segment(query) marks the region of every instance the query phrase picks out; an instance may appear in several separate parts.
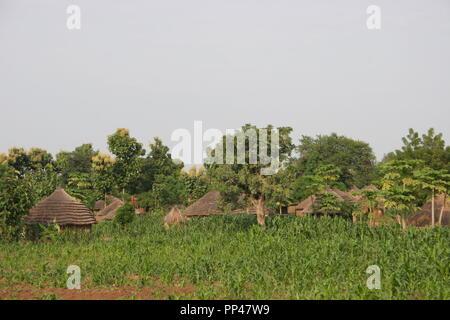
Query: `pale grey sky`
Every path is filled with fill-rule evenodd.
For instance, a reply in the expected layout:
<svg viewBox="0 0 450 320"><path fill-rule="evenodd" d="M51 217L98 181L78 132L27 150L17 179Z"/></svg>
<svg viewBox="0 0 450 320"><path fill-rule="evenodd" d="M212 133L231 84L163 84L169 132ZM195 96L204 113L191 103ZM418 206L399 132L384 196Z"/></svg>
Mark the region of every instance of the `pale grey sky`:
<svg viewBox="0 0 450 320"><path fill-rule="evenodd" d="M133 0L0 0L0 153L12 146L41 147L55 153L89 142L106 152L106 137L120 127L125 127L145 145L155 136L159 136L171 147L170 133L179 127L193 130L193 120L202 120L205 128L236 128L246 123L293 126L296 144L301 134L314 135L335 132L370 143L378 157L402 145L400 140L410 126L422 132L433 126L450 142L450 0L192 0ZM67 8L71 3L81 7L81 31L70 31L66 28ZM368 30L366 8L372 4L381 6L381 30Z"/></svg>

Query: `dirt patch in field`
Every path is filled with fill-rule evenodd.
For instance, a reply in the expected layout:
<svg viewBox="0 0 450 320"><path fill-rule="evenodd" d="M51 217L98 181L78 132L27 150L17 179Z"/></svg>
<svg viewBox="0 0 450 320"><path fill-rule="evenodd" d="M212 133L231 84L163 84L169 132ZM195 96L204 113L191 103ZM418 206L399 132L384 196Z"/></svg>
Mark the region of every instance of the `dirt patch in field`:
<svg viewBox="0 0 450 320"><path fill-rule="evenodd" d="M149 287L138 287L128 286L104 288L96 287L77 290L77 289L70 290L65 288L39 288L26 284L18 284L0 288L0 299L37 300L50 300L54 299L69 300L108 300L131 299L154 300L164 300L174 298L182 298L187 299L194 298L194 294L196 290L196 286L188 285L181 287L157 283L153 286Z"/></svg>

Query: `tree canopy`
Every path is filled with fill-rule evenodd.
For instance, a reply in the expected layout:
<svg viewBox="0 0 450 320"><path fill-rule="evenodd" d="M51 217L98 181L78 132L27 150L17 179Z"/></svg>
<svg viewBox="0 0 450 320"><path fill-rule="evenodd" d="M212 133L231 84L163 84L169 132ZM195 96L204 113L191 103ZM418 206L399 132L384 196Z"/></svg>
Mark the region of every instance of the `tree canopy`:
<svg viewBox="0 0 450 320"><path fill-rule="evenodd" d="M443 139L443 134L441 133L436 134L434 128L430 128L427 133L420 136L418 132L411 128L410 128L407 136L402 138L403 146L399 149L387 154L384 158L383 162L394 160L423 160L430 168L438 170L444 169L445 170L450 171L450 148Z"/></svg>
<svg viewBox="0 0 450 320"><path fill-rule="evenodd" d="M289 182L279 178L283 175L279 172L284 170L283 166L294 148L290 135L292 128L288 127L275 128L270 125L264 128L258 128L253 125L247 124L238 132L233 135L224 136L221 143L210 153L214 160L205 164L207 172L216 188L220 191L224 204L234 206L243 205L238 202L242 200L241 194L256 208L258 224L265 226L265 219L266 201L271 201L270 196L282 193ZM270 170L277 165L281 170Z"/></svg>
<svg viewBox="0 0 450 320"><path fill-rule="evenodd" d="M336 182L340 182L342 187L347 188L354 186L361 187L370 183L373 177L372 177L375 167L375 156L369 144L332 133L331 135L319 135L315 138L308 136L302 136L299 144L296 149L299 154L298 159L294 159L292 163L296 170L297 177L304 175L311 175L320 165L332 165L340 170L339 177Z"/></svg>

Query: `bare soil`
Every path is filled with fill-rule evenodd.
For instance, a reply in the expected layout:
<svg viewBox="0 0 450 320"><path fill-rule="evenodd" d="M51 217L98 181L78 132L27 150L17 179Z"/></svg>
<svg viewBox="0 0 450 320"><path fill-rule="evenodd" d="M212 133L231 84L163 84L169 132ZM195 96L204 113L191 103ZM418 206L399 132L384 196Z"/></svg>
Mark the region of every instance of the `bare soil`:
<svg viewBox="0 0 450 320"><path fill-rule="evenodd" d="M113 300L128 299L151 300L166 300L172 297L193 298L196 288L191 285L180 287L172 285L165 285L157 282L153 287L136 287L132 286L112 287L105 288L101 287L74 289L70 290L65 288L39 288L26 284L18 284L0 287L0 300L9 300L13 299L22 300L36 300L49 299L72 300Z"/></svg>

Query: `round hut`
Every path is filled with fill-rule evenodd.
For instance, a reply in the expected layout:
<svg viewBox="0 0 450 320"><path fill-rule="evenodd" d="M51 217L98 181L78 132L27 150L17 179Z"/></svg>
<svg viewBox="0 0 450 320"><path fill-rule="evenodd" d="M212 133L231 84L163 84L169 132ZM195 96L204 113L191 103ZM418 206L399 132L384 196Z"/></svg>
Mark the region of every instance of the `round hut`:
<svg viewBox="0 0 450 320"><path fill-rule="evenodd" d="M117 210L124 205L124 203L121 199L113 198L116 199L105 208L96 214L95 218L97 222L102 222L106 220L113 220L117 214Z"/></svg>
<svg viewBox="0 0 450 320"><path fill-rule="evenodd" d="M96 221L93 213L85 206L66 193L62 188L57 188L51 195L33 207L25 218L25 224L30 225L44 224L42 225L58 224L62 230L81 230L88 231Z"/></svg>

